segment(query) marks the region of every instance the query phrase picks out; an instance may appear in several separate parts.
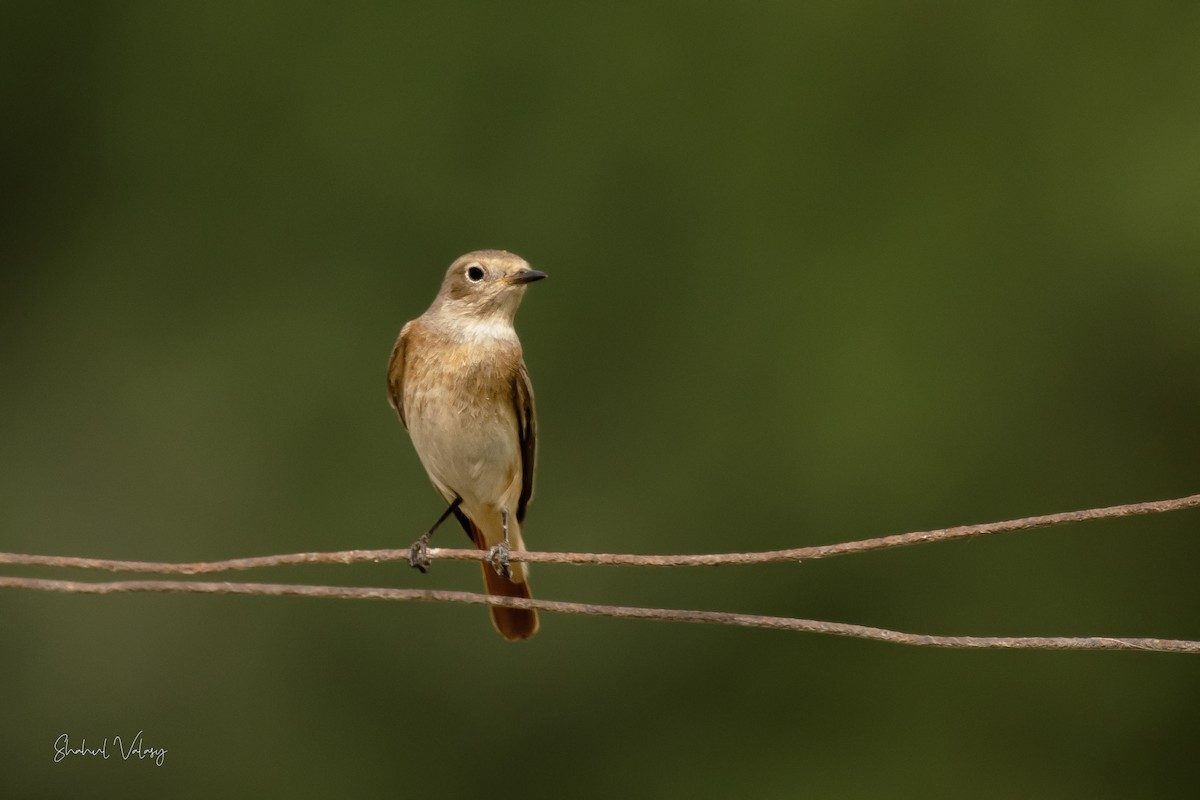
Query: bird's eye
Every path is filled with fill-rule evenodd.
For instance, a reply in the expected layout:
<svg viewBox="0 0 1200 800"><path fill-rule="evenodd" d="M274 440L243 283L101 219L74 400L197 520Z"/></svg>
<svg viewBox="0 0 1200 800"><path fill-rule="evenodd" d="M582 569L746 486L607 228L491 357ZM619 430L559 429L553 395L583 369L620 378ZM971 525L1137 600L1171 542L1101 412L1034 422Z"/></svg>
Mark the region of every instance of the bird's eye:
<svg viewBox="0 0 1200 800"><path fill-rule="evenodd" d="M473 265L467 269L466 276L473 282L477 282L483 279L485 272L479 265Z"/></svg>

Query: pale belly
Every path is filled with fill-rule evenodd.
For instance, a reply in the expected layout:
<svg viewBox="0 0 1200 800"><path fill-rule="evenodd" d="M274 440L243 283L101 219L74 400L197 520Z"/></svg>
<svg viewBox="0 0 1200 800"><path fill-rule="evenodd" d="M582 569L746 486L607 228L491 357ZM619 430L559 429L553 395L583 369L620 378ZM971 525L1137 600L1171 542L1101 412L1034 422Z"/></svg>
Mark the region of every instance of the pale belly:
<svg viewBox="0 0 1200 800"><path fill-rule="evenodd" d="M493 401L481 402L425 387L413 387L415 391L407 400L409 432L419 457L435 486L449 502L458 495L468 509L512 508L520 494L521 468L516 416L511 404Z"/></svg>

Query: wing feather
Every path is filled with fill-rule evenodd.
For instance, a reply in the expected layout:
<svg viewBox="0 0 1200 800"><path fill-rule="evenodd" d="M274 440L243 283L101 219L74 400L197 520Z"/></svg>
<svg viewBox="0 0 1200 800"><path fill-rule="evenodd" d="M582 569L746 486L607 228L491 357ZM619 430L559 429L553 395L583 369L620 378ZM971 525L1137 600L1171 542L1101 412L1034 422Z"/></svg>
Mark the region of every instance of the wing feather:
<svg viewBox="0 0 1200 800"><path fill-rule="evenodd" d="M404 405L404 377L407 346L407 342L413 323L409 321L402 329L393 348L388 365L388 398L390 405L394 408L406 430L408 426L405 418Z"/></svg>
<svg viewBox="0 0 1200 800"><path fill-rule="evenodd" d="M537 426L533 390L527 367L522 359L514 379L512 395L517 420L521 458L522 480L522 487L516 511L517 520L523 523L527 505L532 500L536 452Z"/></svg>

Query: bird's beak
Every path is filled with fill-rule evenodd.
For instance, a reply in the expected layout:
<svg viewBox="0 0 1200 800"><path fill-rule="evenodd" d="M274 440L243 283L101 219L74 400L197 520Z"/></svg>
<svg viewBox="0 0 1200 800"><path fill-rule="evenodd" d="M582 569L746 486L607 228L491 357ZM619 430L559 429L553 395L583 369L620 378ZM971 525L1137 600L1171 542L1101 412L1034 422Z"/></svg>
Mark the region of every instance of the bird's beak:
<svg viewBox="0 0 1200 800"><path fill-rule="evenodd" d="M508 282L516 284L524 284L533 282L547 277L546 273L539 270L527 269L506 278Z"/></svg>

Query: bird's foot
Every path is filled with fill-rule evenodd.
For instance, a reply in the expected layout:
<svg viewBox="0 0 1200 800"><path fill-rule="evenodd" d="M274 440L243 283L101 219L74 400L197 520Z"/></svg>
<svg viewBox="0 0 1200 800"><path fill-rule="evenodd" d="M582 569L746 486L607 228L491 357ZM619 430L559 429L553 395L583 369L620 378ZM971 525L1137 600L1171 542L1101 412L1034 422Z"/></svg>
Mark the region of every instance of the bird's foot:
<svg viewBox="0 0 1200 800"><path fill-rule="evenodd" d="M486 560L498 574L507 579L511 579L512 575L510 564L510 556L511 548L507 542L502 542L489 549Z"/></svg>
<svg viewBox="0 0 1200 800"><path fill-rule="evenodd" d="M409 551L408 559L410 566L418 570L422 573L426 573L431 565L431 559L429 551L429 538L428 534L423 534L410 546Z"/></svg>

